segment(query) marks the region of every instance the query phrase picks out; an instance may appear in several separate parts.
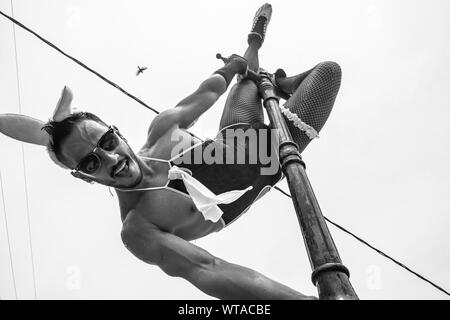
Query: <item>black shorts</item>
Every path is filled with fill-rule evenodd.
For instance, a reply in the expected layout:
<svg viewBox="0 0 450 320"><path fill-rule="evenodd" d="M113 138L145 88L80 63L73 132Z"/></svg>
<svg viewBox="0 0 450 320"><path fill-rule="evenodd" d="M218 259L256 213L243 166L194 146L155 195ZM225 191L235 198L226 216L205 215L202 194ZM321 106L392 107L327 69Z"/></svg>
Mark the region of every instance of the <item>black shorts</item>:
<svg viewBox="0 0 450 320"><path fill-rule="evenodd" d="M278 155L278 140L274 143L275 137L270 127L262 123L251 124L245 123L239 123L224 128L219 132L214 140L208 140L181 157L173 164L179 167L189 169L194 177L215 194L218 194L233 190L242 190L252 185L252 189L248 191L237 200L229 204L219 204L218 207L223 211L222 220L228 225L249 209L251 205L263 195L282 178ZM195 152L209 153L216 157L215 151L222 151L222 163L194 163ZM170 182L169 186L187 193L182 182L175 180ZM227 161L226 157L234 154L234 162ZM244 136L239 135L244 132ZM240 158L240 163L236 160ZM253 132L248 131L251 128ZM270 159L270 163L266 162Z"/></svg>

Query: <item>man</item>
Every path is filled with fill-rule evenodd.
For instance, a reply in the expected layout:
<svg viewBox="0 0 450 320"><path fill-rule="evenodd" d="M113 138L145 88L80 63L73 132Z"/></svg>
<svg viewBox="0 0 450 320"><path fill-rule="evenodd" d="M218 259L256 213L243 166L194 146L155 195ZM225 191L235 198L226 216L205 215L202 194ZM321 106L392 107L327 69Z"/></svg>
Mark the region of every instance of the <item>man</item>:
<svg viewBox="0 0 450 320"><path fill-rule="evenodd" d="M189 242L220 230L234 221L259 198L282 178L279 166L267 174L260 174L267 165L260 162L243 164L192 162L192 158L198 150L203 156L208 148L216 152L222 150L235 154L244 153L244 158L251 156L252 143L271 148L278 145L272 135L260 135L271 128L264 124L263 109L256 85L245 77L247 69L259 70L258 51L264 41L266 29L271 17L271 5L265 4L257 11L248 40L249 46L243 57L232 55L227 63L202 83L195 92L178 103L176 107L160 113L151 123L145 144L136 154L129 146L126 140L115 127L109 126L93 114L73 111L71 107L72 94L68 87L64 89L52 120L45 124L35 119L19 115L0 115L0 132L22 141L47 146L51 157L60 166L70 169L73 176L90 183L95 182L115 188L118 196L123 226L121 235L125 247L141 260L158 266L170 276L182 277L207 294L222 299L312 299L253 270L224 261ZM301 152L318 133L329 116L340 85L340 67L333 62L325 62L304 73L288 78L282 70L276 71L275 80L285 95L290 96L282 110L295 141ZM235 75L239 75L238 83L233 86L226 102L216 139L203 142L185 131L225 92ZM234 144L233 131L256 132L257 141L241 140Z"/></svg>

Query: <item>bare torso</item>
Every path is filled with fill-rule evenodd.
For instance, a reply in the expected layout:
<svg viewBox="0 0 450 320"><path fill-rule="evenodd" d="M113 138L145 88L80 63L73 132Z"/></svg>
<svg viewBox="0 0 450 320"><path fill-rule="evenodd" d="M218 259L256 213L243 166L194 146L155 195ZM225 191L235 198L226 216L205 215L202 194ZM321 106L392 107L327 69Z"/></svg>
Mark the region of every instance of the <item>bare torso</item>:
<svg viewBox="0 0 450 320"><path fill-rule="evenodd" d="M202 215L196 208L192 200L187 195L168 189L128 192L117 191L121 212L122 221L124 220L128 213L132 210L149 222L156 226L163 231L171 233L189 241L200 238L223 228L223 224L220 220L215 223L205 220ZM173 141L171 138L173 133L182 138L183 148L189 148L194 143L201 142L183 129L175 128L166 132L161 136L152 144L144 147L138 152L138 156L168 160L173 156L171 153L175 146L180 147L180 141ZM153 187L164 186L167 182L167 178L169 167L168 163L154 161L140 158L152 167L154 174L150 177L144 175L144 179L146 187Z"/></svg>

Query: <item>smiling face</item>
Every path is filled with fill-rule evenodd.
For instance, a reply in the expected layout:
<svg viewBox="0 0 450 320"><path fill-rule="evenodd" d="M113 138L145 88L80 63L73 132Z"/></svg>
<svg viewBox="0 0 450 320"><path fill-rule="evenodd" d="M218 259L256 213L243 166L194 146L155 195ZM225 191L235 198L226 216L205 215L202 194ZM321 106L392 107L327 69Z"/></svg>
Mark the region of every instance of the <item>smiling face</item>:
<svg viewBox="0 0 450 320"><path fill-rule="evenodd" d="M105 125L93 120L85 120L76 124L61 146L60 159L70 168L74 169L79 168L73 174L76 178L81 178L85 180L92 180L104 185L113 187L126 188L134 187L141 181L143 176L138 159L125 140L116 132ZM100 145L96 148L100 140L101 139Z"/></svg>

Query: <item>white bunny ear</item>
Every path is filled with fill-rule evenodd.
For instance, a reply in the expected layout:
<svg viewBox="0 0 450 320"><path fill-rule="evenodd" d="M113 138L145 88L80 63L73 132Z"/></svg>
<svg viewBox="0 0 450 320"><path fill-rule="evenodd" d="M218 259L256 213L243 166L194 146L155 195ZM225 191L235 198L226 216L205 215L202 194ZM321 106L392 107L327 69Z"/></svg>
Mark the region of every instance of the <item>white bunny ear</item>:
<svg viewBox="0 0 450 320"><path fill-rule="evenodd" d="M63 90L60 98L53 114L53 120L58 122L63 120L70 116L73 112L73 110L71 106L71 103L73 98L73 94L71 90L66 85Z"/></svg>

